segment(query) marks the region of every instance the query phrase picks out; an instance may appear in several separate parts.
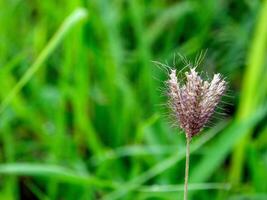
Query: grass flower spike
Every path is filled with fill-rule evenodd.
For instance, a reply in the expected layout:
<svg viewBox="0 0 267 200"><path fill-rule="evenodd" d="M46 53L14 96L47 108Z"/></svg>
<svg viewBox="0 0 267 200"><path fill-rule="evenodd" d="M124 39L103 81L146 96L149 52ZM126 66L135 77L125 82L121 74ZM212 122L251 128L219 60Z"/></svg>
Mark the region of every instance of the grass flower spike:
<svg viewBox="0 0 267 200"><path fill-rule="evenodd" d="M180 128L184 130L187 140L186 157L185 180L184 200L187 200L187 195L189 163L189 153L190 151L189 146L191 138L199 133L204 126L209 120L214 112L214 111L226 89L226 82L222 78L220 74L215 74L210 82L202 80L202 79L195 70L195 68L190 68L189 72L185 72L186 80L184 84L178 81L176 71L175 69L171 69L169 75L169 79L167 82L169 91L168 89L169 104L178 121Z"/></svg>
<svg viewBox="0 0 267 200"><path fill-rule="evenodd" d="M211 82L203 81L195 70L195 68L191 68L190 71L185 73L186 77L186 84L184 85L178 82L176 74L176 70L172 69L169 75L168 85L169 87L169 101L172 110L177 118L181 128L185 131L186 137L191 138L195 135L199 133L201 129L208 121L213 113L223 94L226 88L226 82L221 78L220 74L215 74Z"/></svg>

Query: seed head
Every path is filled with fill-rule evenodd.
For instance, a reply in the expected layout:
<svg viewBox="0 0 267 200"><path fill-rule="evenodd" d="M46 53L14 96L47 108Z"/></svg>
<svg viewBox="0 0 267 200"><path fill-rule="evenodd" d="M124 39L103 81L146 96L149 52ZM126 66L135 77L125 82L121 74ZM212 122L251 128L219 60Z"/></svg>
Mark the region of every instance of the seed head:
<svg viewBox="0 0 267 200"><path fill-rule="evenodd" d="M186 133L186 137L191 138L200 132L204 125L208 122L226 89L226 82L222 78L220 74L215 74L210 82L202 80L201 78L195 70L195 68L190 68L189 72L185 72L186 79L185 84L180 83L177 79L176 70L171 68L169 75L169 80L167 81L168 87L168 92L169 102L170 106L178 121L180 126Z"/></svg>

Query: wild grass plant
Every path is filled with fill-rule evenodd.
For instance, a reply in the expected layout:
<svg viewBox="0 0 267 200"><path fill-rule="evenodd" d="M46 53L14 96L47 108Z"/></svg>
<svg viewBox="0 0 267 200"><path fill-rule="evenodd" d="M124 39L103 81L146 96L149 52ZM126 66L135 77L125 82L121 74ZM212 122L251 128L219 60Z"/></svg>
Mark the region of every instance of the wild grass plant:
<svg viewBox="0 0 267 200"><path fill-rule="evenodd" d="M200 133L203 128L208 122L214 113L222 97L226 90L226 81L222 78L220 74L215 74L210 82L207 80L203 80L196 70L197 65L192 66L190 63L186 67L190 68L185 73L185 83L182 82L183 78L178 76L177 75L176 69L169 69L169 78L167 81L167 94L169 99L168 104L172 111L172 114L175 120L177 125L184 131L186 138L186 158L185 171L184 194L184 200L188 200L188 182L190 151L190 142L192 138Z"/></svg>

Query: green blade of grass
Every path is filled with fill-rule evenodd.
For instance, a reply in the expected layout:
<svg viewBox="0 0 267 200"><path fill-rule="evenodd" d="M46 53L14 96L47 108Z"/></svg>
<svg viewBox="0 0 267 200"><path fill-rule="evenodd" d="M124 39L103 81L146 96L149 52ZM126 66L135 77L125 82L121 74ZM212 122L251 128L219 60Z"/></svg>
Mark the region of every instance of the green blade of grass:
<svg viewBox="0 0 267 200"><path fill-rule="evenodd" d="M136 190L139 192L152 193L162 193L177 192L182 191L184 190L184 186L183 184L180 184L176 185L158 185L146 186L142 186ZM195 184L188 184L188 190L228 190L231 188L230 184L224 183L197 183Z"/></svg>
<svg viewBox="0 0 267 200"><path fill-rule="evenodd" d="M79 22L87 17L87 10L83 8L78 8L72 13L67 17L58 30L40 54L35 61L29 68L18 82L6 97L3 101L0 106L0 112L4 112L3 111L9 104L16 95L25 85L31 78L34 74L41 66L49 56L55 49L68 32L69 31Z"/></svg>
<svg viewBox="0 0 267 200"><path fill-rule="evenodd" d="M58 180L62 182L79 185L83 186L86 185L92 185L100 187L115 188L117 184L116 183L104 180L101 180L93 176L90 176L86 174L78 174L78 173L64 167L63 167L56 165L41 164L21 163L9 163L5 164L1 164L0 167L0 174L5 175L27 176L52 178L56 178Z"/></svg>
<svg viewBox="0 0 267 200"><path fill-rule="evenodd" d="M239 108L237 114L237 118L241 121L244 119L248 118L261 102L260 94L262 93L258 89L260 84L267 84L266 79L264 80L263 71L264 73L264 62L267 46L267 25L266 21L267 17L267 1L264 1L259 17L254 36L248 56L247 61L247 66L243 80L243 85L241 95ZM249 141L252 130L247 129L246 137L241 140L239 144L236 148L233 155L232 159L232 163L230 174L230 179L233 184L238 184L241 180L243 168L245 154L245 150L246 146ZM257 91L257 94L254 93Z"/></svg>

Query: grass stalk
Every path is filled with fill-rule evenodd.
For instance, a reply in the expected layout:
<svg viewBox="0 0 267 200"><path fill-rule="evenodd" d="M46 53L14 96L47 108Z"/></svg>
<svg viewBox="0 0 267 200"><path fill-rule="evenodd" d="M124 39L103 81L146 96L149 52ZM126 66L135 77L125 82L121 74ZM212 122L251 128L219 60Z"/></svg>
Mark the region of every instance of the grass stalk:
<svg viewBox="0 0 267 200"><path fill-rule="evenodd" d="M188 198L188 176L189 172L190 154L190 137L186 137L186 157L185 172L185 176L184 191L184 200L187 200Z"/></svg>

